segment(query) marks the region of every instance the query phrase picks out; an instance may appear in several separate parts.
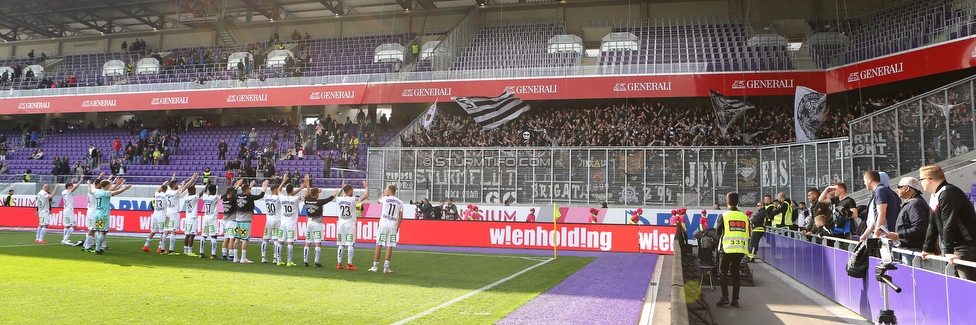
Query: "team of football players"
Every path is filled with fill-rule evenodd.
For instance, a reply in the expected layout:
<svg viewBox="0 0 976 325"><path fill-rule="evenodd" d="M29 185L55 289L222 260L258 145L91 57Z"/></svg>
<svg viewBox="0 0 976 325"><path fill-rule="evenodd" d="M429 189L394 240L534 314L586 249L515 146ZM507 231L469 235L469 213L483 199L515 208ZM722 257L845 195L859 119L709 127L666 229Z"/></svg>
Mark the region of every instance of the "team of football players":
<svg viewBox="0 0 976 325"><path fill-rule="evenodd" d="M303 202L307 213L303 266L309 267L309 252L314 251L313 266L320 267L321 244L325 236L323 217L324 205L336 200L339 216L336 222L337 269L358 270L353 264L357 217L363 212L363 203L368 197L368 184L363 182L363 196L354 196L354 187L345 183L329 197L320 198L322 189L311 187L310 177L306 176L300 187L295 188L286 174L280 183L270 186L267 180L263 182L260 193L252 194L253 181L247 183L240 179L218 197L216 184L209 184L198 194L195 185L199 175L195 174L182 182L176 182L176 173L154 193L150 230L142 250L151 253L149 246L153 238L159 233L157 253L206 258L205 247L209 239L211 245L210 258L217 259L217 239L221 234L218 230L218 203L223 205L221 260L245 264L254 263L247 259L247 247L251 237L251 224L256 199L264 199L267 217L261 244L261 263L268 263L267 255L268 243L274 243L271 263L280 266L298 266L293 261L293 246L298 237L298 216ZM88 181L88 234L83 244L85 251L103 255L107 246L105 236L110 227L110 198L132 188L121 178L105 178L103 173L93 182ZM383 269L384 273L392 273L389 266L392 248L396 246L398 230L402 220L403 202L396 197L396 186L389 185L377 202L382 208L373 265L368 271L378 272L382 247L387 247ZM58 185L52 190L45 184L37 195L37 211L39 222L35 243L46 244L44 237L47 225L51 222L51 201ZM68 238L73 233L77 219L74 213L73 193L80 185L69 182L62 193L64 212L64 230L62 244L72 245ZM182 223L184 234L182 254L174 251L181 207L185 214ZM200 235L199 254L192 252L196 235ZM203 201L203 219L198 222L198 208ZM164 244L169 239L168 250ZM344 254L347 262L343 266Z"/></svg>

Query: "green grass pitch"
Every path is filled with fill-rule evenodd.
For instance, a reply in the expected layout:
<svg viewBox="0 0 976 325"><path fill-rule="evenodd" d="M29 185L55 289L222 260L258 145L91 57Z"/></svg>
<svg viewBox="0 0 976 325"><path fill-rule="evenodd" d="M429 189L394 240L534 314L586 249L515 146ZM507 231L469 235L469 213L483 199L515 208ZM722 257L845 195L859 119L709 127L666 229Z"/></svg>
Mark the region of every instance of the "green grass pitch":
<svg viewBox="0 0 976 325"><path fill-rule="evenodd" d="M225 261L141 252L144 237L108 236L111 249L103 256L82 252L79 247L59 246L60 230L54 228L47 234L48 245L32 245L32 232L0 231L0 307L0 323L35 324L262 324L266 323L373 324L392 324L424 313L410 324L487 324L494 323L587 264L593 258L563 257L544 263L549 257L395 250L391 264L394 274L366 272L372 261L373 245L361 244L356 246L355 261L360 271L335 270L335 246L323 246L321 260L326 268L281 267L264 264L243 265ZM433 311L428 311L533 266L537 267L495 286ZM260 262L260 244L251 242L247 257ZM294 260L301 265L303 255L302 246L295 245ZM82 240L83 236L74 234L72 241ZM178 240L176 251L181 251L182 240Z"/></svg>

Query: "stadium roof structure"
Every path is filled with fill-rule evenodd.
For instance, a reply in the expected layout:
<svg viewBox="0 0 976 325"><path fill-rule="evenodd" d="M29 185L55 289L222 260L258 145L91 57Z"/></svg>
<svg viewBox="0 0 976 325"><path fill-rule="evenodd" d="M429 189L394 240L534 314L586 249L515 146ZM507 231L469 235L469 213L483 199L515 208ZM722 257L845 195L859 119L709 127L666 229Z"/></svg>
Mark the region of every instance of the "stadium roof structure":
<svg viewBox="0 0 976 325"><path fill-rule="evenodd" d="M346 15L395 13L416 10L464 8L478 5L480 0L121 0L0 0L0 39L8 41L93 35L127 32L141 32L183 27L195 27L223 19L242 23L332 17ZM508 4L542 2L551 0L492 0L490 4Z"/></svg>

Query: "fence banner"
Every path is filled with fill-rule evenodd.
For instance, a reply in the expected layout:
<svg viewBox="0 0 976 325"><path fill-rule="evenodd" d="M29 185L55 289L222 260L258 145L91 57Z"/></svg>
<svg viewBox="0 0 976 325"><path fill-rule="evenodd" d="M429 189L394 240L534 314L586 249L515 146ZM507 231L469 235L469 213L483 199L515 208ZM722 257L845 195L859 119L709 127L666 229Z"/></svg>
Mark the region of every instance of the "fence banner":
<svg viewBox="0 0 976 325"><path fill-rule="evenodd" d="M660 254L673 254L672 244L676 228L666 226L588 224L558 224L555 231L550 223L539 223L479 221L407 220L402 221L399 244L471 247L549 249L555 245L560 250L601 251L608 252L636 252ZM110 219L110 229L115 232L148 233L150 229L150 211L113 210ZM36 227L38 221L33 208L21 207L4 208L4 217L0 219L0 227ZM379 220L368 216L357 221L357 242L375 242ZM264 233L265 215L254 215L251 232L257 237ZM325 241L335 240L336 234L335 218L326 217L325 222ZM63 228L62 209L54 208L50 228ZM87 217L84 210L75 210L79 232L87 230ZM308 223L304 217L299 217L297 230L300 240L304 239ZM183 232L183 223L179 222L178 234ZM202 218L198 216L197 221L201 222Z"/></svg>

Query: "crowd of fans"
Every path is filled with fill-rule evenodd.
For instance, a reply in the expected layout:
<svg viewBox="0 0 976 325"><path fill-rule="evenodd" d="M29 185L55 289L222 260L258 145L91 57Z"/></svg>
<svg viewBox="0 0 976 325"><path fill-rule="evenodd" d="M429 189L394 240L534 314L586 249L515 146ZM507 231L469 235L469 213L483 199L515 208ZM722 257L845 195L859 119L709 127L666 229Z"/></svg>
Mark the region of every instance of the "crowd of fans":
<svg viewBox="0 0 976 325"><path fill-rule="evenodd" d="M630 100L598 103L584 102L562 102L558 103L532 102L530 111L494 130L483 131L474 120L465 114L438 114L429 130L419 130L400 139L405 146L437 147L470 146L702 146L761 145L794 142L795 138L791 103L757 105L756 109L747 111L722 133L710 104L683 104L665 100ZM860 110L856 104L848 108L829 105L820 133L820 139L846 136L849 131L845 122L857 116L855 109Z"/></svg>

